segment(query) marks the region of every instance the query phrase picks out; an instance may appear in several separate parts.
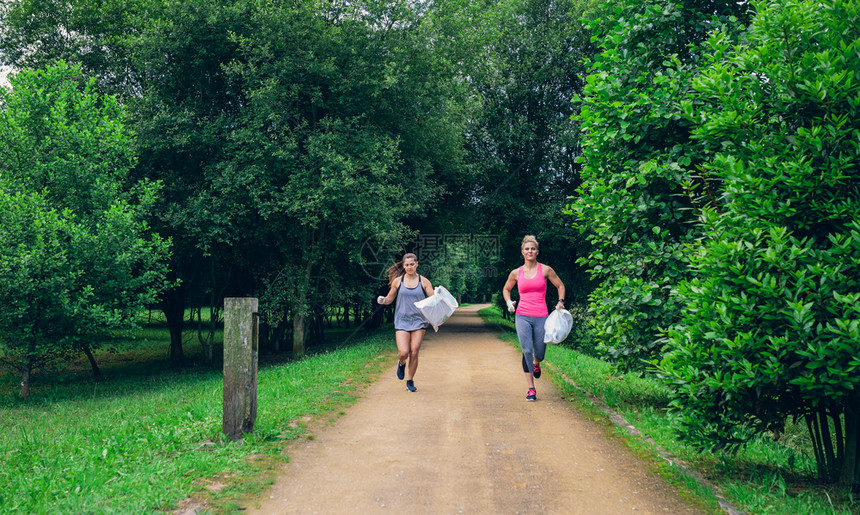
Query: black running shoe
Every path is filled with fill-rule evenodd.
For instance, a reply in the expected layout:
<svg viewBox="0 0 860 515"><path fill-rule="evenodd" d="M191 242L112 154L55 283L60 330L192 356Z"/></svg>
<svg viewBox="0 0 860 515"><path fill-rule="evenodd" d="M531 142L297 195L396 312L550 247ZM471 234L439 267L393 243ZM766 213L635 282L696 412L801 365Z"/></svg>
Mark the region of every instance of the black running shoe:
<svg viewBox="0 0 860 515"><path fill-rule="evenodd" d="M528 400L526 401L536 401L536 390L533 388L529 388L526 399Z"/></svg>
<svg viewBox="0 0 860 515"><path fill-rule="evenodd" d="M539 363L537 363L533 365L533 374L534 378L539 378L541 377L541 373L542 371Z"/></svg>
<svg viewBox="0 0 860 515"><path fill-rule="evenodd" d="M407 380L406 383L406 387L408 391L412 392L416 392L418 390L417 389L414 385L414 384L413 380Z"/></svg>
<svg viewBox="0 0 860 515"><path fill-rule="evenodd" d="M399 380L403 380L404 379L405 367L405 363L400 363L399 360L397 366L396 371L396 375Z"/></svg>

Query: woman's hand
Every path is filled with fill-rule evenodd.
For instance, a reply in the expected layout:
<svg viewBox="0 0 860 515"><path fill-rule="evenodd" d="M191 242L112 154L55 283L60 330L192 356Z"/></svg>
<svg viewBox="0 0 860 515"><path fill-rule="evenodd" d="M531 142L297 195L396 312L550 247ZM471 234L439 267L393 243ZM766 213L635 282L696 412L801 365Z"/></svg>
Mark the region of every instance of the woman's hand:
<svg viewBox="0 0 860 515"><path fill-rule="evenodd" d="M377 299L378 304L382 305L386 305L385 304L386 297L382 296L378 296Z"/></svg>
<svg viewBox="0 0 860 515"><path fill-rule="evenodd" d="M516 301L510 300L506 300L508 311L512 313L515 312L515 305Z"/></svg>

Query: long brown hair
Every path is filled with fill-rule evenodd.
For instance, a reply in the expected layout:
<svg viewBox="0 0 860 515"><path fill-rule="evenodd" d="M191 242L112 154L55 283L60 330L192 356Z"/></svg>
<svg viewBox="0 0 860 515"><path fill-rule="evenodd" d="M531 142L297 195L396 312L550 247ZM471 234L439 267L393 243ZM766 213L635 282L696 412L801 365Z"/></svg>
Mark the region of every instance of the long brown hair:
<svg viewBox="0 0 860 515"><path fill-rule="evenodd" d="M402 259L390 267L388 268L387 272L389 280L389 284L393 283L395 279L404 275L405 275L405 268L402 263L407 259L414 259L417 263L417 256L413 253L407 253L403 255Z"/></svg>

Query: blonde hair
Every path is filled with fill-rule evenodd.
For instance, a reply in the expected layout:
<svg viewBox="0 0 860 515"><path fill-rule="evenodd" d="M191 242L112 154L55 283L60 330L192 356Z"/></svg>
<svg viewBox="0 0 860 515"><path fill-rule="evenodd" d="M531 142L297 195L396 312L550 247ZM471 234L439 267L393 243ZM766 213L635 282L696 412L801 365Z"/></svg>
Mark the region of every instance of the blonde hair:
<svg viewBox="0 0 860 515"><path fill-rule="evenodd" d="M521 250L528 243L534 243L536 248L539 249L539 244L534 235L525 235L522 241L521 246Z"/></svg>
<svg viewBox="0 0 860 515"><path fill-rule="evenodd" d="M405 275L405 268L402 263L407 259L414 259L417 263L417 256L413 253L407 253L403 255L401 260L388 268L387 273L389 281L389 284L393 283L395 279L404 275Z"/></svg>

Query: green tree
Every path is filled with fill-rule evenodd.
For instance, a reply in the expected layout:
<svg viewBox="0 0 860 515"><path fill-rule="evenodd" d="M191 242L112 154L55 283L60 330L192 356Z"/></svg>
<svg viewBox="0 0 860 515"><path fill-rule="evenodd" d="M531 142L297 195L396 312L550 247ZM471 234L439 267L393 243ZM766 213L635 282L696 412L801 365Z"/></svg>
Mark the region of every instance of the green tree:
<svg viewBox="0 0 860 515"><path fill-rule="evenodd" d="M702 211L701 227L705 235L692 263L699 275L682 286L679 301L688 306L682 324L672 331L667 354L658 367L675 391L673 405L683 420L686 435L706 446L732 446L744 442L752 433L781 432L787 417L804 418L810 430L821 480L860 483L860 240L860 168L860 3L832 1L775 1L758 3L747 46L736 49L723 32L713 36L705 48L711 63L695 85L703 103L687 106L688 119L701 125L695 136L723 147L706 169L714 181L721 181L724 194L718 203Z"/></svg>
<svg viewBox="0 0 860 515"><path fill-rule="evenodd" d="M224 295L247 295L253 292L253 279L247 271L249 257L239 243L258 221L248 217L247 207L240 204L242 197L232 197L232 185L220 182L228 133L236 124L245 103L241 89L229 76L225 68L231 62L240 58L234 37L250 30L252 4L244 1L216 2L209 0L169 1L135 3L102 38L114 52L126 56L124 68L117 68L115 62L98 70L101 76L123 75L128 81L115 89L129 102L133 126L137 134L139 162L133 173L135 177L161 181L164 187L155 211L153 230L172 238L175 246L170 271L178 284L161 295L159 306L165 315L171 336L170 355L174 364L181 365L185 359L183 344L188 307L199 312L205 305L210 311L210 319L217 317ZM99 28L101 12L112 12L111 2L99 2L86 23ZM203 339L204 359L211 364L214 359L213 341Z"/></svg>
<svg viewBox="0 0 860 515"><path fill-rule="evenodd" d="M682 106L692 91L692 83L702 62L701 42L717 27L725 27L729 37L738 39L748 18L746 2L685 0L678 2L625 0L611 7L591 25L603 50L591 61L579 119L584 130L582 184L570 207L593 246L591 254L580 262L587 264L598 286L590 298L594 334L603 353L625 368L644 369L648 358L658 355L664 331L678 320L683 307L672 295L680 280L689 276L684 248L698 237L691 196L706 195L709 191L699 188L699 166L714 154L708 143L690 138L697 124L685 117Z"/></svg>
<svg viewBox="0 0 860 515"><path fill-rule="evenodd" d="M353 279L362 275L360 244L380 234L404 232L406 215L420 219L448 186L462 180L462 116L457 103L465 91L451 64L437 50L438 39L423 2L394 1L267 3L244 1L90 1L14 0L3 16L8 28L0 38L6 57L19 66L68 54L99 78L101 87L119 93L130 108L141 156L134 176L160 179L165 186L153 228L177 242L171 270L180 284L164 295L162 304L171 328L171 356L181 362L185 307L205 295L217 301L224 295L266 294L264 319L272 322L315 311L335 294L331 285L351 283L344 289L354 301L370 294L374 286L358 287ZM378 219L341 230L342 224L356 218L350 207L344 212L319 197L322 192L341 198L335 187L352 188L347 200L368 203L367 215ZM305 265L328 263L311 255L348 257L337 262L332 280L324 280L326 267ZM305 277L308 286L273 286L272 281ZM339 168L343 170L321 186L321 174ZM312 245L313 252L297 252L294 244ZM295 206L282 198L278 207L273 198L289 193ZM358 182L343 181L343 174L361 177ZM311 225L322 232L295 233ZM56 47L39 43L57 40Z"/></svg>
<svg viewBox="0 0 860 515"><path fill-rule="evenodd" d="M405 217L420 214L431 201L440 177L457 168L457 125L446 122L452 115L447 93L451 82L432 61L419 10L407 2L310 2L288 9L263 9L254 15L258 26L247 37L239 38L243 57L230 68L248 96L241 124L230 134L230 160L224 163L222 181L262 223L250 244L267 257L254 268L267 288L266 310L277 307L282 313L268 312L269 317L292 317L294 354L303 355L308 317L320 307L333 304L340 292L370 299L378 283L364 275L361 266L361 244L379 235L406 235ZM364 277L367 287L339 290L339 284L353 284L356 276Z"/></svg>
<svg viewBox="0 0 860 515"><path fill-rule="evenodd" d="M21 68L39 68L59 58L79 64L87 75L97 78L99 91L117 95L128 108L129 122L136 135L138 160L132 174L135 178L156 180L164 184L151 220L154 231L174 240L170 270L174 286L163 293L158 304L166 316L171 336L170 355L175 364L184 362L183 335L187 307L194 302L218 306L233 280L243 281L249 276L240 271L245 260L231 251L237 235L244 232L222 213L235 210L230 198L221 196L213 183L227 131L243 103L238 89L228 79L222 67L238 57L232 35L243 33L249 22L250 2L237 1L224 3L207 0L75 0L70 2L50 0L13 0L4 4L0 14L4 30L0 32L3 61Z"/></svg>
<svg viewBox="0 0 860 515"><path fill-rule="evenodd" d="M437 46L444 49L447 59L458 63L460 77L470 96L463 103L469 114L466 145L469 174L447 191L439 213L420 227L421 232L496 236L501 250L496 261L476 263L485 272L495 267L498 275L486 274L474 293L489 294L500 289L509 268L520 262L519 244L524 234L533 233L541 240L542 259L548 260L581 299L589 291L583 271L575 263L576 255L586 252L587 245L582 237L568 230L569 221L561 212L579 183L579 167L576 161L581 152L579 128L569 120L579 107L570 100L583 91L585 72L583 61L595 52L588 27L579 18L591 8L592 2L560 0L507 0L498 2L450 0L436 3L432 16L441 35Z"/></svg>
<svg viewBox="0 0 860 515"><path fill-rule="evenodd" d="M29 398L31 370L59 356L82 351L89 356L96 374L98 369L90 351L114 330L133 327L135 315L163 289L169 243L156 236L148 238L145 218L157 192L157 184L129 181L128 172L134 164L133 143L124 124L125 113L115 98L97 94L94 81L83 78L80 68L60 63L43 71L22 71L11 79L12 89L0 89L0 241L0 347L3 361L22 373L22 397Z"/></svg>

